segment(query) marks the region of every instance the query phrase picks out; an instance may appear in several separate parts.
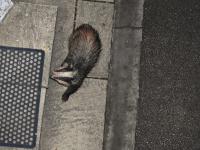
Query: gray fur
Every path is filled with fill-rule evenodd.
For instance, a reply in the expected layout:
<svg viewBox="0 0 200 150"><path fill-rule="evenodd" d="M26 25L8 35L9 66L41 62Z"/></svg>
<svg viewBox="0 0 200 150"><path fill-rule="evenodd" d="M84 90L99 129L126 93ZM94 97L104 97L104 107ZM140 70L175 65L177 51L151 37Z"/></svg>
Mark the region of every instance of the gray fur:
<svg viewBox="0 0 200 150"><path fill-rule="evenodd" d="M67 101L69 96L75 92L77 91L77 90L81 85L84 79L94 66L98 59L99 55L101 51L101 41L98 33L92 26L87 24L82 24L84 25L79 26L71 35L69 39L69 45L68 47L69 51L67 56L63 63L62 62L61 67L66 68L61 71L72 71L76 72L76 73L72 79L66 78L62 78L63 81L68 82L69 85L67 89L63 95L62 98L63 101ZM58 71L57 69L55 72ZM56 80L58 79L53 78Z"/></svg>

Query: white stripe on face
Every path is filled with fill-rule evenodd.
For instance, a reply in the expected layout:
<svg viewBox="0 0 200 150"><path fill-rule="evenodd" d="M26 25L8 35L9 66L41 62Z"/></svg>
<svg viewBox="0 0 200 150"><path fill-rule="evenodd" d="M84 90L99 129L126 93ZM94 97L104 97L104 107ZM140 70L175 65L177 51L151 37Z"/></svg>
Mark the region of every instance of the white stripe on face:
<svg viewBox="0 0 200 150"><path fill-rule="evenodd" d="M56 72L55 76L58 77L62 77L73 78L74 75L72 71L68 71L70 72Z"/></svg>
<svg viewBox="0 0 200 150"><path fill-rule="evenodd" d="M69 72L53 72L55 73L51 76L54 78L65 77L69 78L73 78L74 74L75 73L71 71Z"/></svg>
<svg viewBox="0 0 200 150"><path fill-rule="evenodd" d="M73 78L74 76L77 72L75 71L59 72L57 72L53 71L52 79L53 78L65 77L68 78Z"/></svg>

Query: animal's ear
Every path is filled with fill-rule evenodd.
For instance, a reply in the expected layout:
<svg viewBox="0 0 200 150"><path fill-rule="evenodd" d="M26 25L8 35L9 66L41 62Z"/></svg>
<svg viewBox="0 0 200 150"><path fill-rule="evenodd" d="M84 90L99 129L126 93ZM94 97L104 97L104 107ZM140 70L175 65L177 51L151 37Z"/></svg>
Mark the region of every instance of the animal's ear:
<svg viewBox="0 0 200 150"><path fill-rule="evenodd" d="M66 62L63 62L60 67L55 68L54 72L55 71L60 71L58 72L65 71L63 72L69 71L73 71L73 65L70 64Z"/></svg>

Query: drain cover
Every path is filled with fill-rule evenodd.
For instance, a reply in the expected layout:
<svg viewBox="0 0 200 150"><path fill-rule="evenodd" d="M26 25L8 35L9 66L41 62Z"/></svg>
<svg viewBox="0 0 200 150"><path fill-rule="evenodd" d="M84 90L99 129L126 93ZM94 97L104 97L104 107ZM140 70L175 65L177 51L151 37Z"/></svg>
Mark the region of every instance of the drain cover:
<svg viewBox="0 0 200 150"><path fill-rule="evenodd" d="M42 77L43 66L44 60L44 52L41 50L30 49L18 48L4 47L0 46L0 146L22 147L27 148L31 148L35 146L36 142L36 134L37 130L38 116L40 97Z"/></svg>

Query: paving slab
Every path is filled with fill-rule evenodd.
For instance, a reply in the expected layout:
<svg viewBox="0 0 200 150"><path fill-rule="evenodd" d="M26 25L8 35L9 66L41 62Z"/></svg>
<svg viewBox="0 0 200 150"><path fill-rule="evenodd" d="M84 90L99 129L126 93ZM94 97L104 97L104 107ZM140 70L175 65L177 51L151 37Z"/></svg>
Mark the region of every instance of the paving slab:
<svg viewBox="0 0 200 150"><path fill-rule="evenodd" d="M42 85L45 87L49 86L48 85L49 72L51 57L52 49L54 36L55 26L57 11L57 7L53 6L35 5L21 2L16 4L15 4L9 13L0 26L0 45L18 47L30 48L41 49L45 51L45 52L44 75Z"/></svg>
<svg viewBox="0 0 200 150"><path fill-rule="evenodd" d="M35 148L33 148L30 150L39 150L40 139L41 131L42 120L44 105L46 92L46 88L42 88L41 91L40 101L39 116L38 120L37 135L36 144ZM0 146L0 150L29 150L31 149L29 148L22 148L8 147L4 147Z"/></svg>
<svg viewBox="0 0 200 150"><path fill-rule="evenodd" d="M71 96L67 102L62 102L61 97L66 88L59 85L54 81L50 80L48 91L47 89L46 105L44 113L42 129L41 146L41 150L102 150L103 135L104 117L105 108L106 92L106 87L107 81L105 80L86 79L81 87L75 94Z"/></svg>
<svg viewBox="0 0 200 150"><path fill-rule="evenodd" d="M77 26L83 23L88 23L94 27L99 31L100 37L102 41L103 48L101 53L100 58L98 62L91 72L88 76L93 77L107 78L108 76L108 66L110 58L110 54L111 40L112 32L113 18L114 6L113 4L103 3L94 2L82 1L78 1L78 5L76 22L76 26Z"/></svg>
<svg viewBox="0 0 200 150"><path fill-rule="evenodd" d="M62 6L58 7L58 12L56 26L55 36L53 49L53 53L52 62L53 62L51 66L52 69L61 65L62 61L64 60L67 55L68 51L68 40L73 30L73 26L75 9L75 0L68 0L68 3L63 4Z"/></svg>
<svg viewBox="0 0 200 150"><path fill-rule="evenodd" d="M141 50L140 83L140 99L138 103L138 113L136 129L136 141L135 150L200 150L200 118L199 116L200 112L200 58L199 60L200 53L199 49L200 45L200 16L199 11L200 5L200 1L192 0L188 1L170 0L165 1L153 0L149 0L144 3L143 36L143 46Z"/></svg>
<svg viewBox="0 0 200 150"><path fill-rule="evenodd" d="M27 2L30 2L36 4L54 5L59 7L58 8L56 22L55 36L54 41L53 50L53 54L52 54L54 57L52 59L53 62L51 66L52 69L60 65L67 55L68 51L68 39L73 30L74 17L75 11L75 0L35 0L31 0ZM16 0L19 1L27 1L25 0Z"/></svg>
<svg viewBox="0 0 200 150"><path fill-rule="evenodd" d="M104 145L103 150L134 150L135 138L136 117L137 111L137 103L139 96L139 74L140 54L140 50L142 38L142 29L134 30L128 28L125 29L114 29L113 36L113 41L111 51L111 55L110 72L108 82L107 96L106 109L105 130L104 135Z"/></svg>
<svg viewBox="0 0 200 150"><path fill-rule="evenodd" d="M143 8L144 0L116 0L115 3L115 20L114 27L142 27L143 12Z"/></svg>

